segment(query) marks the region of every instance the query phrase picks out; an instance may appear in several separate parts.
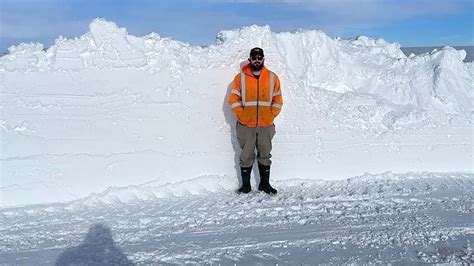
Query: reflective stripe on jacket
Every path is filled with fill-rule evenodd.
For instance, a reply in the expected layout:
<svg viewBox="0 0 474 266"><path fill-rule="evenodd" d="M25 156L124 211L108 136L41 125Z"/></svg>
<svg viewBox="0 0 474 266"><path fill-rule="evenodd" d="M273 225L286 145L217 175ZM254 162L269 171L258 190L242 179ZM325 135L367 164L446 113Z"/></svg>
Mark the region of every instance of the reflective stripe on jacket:
<svg viewBox="0 0 474 266"><path fill-rule="evenodd" d="M264 126L269 126L273 125L274 118L280 113L283 103L279 79L277 75L269 70L264 66L258 80L255 78L250 69L250 65L248 64L243 67L241 72L235 76L230 96L228 101L232 108L232 109L240 123L249 127Z"/></svg>

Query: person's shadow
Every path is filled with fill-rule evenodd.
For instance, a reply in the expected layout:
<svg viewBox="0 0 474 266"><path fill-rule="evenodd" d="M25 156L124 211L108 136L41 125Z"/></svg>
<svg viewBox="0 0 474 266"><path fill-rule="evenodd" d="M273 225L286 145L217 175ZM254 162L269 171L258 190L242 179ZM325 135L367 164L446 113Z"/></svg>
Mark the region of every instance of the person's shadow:
<svg viewBox="0 0 474 266"><path fill-rule="evenodd" d="M233 80L228 84L227 89L226 96L223 101L222 108L226 122L228 123L231 129L230 139L234 152L234 166L238 180L239 184L239 189L242 184L242 180L240 170L240 157L241 149L237 139L236 132L237 119L236 119L235 115L232 111L232 109L228 103L228 100L230 96L231 90L233 89L232 84L233 86ZM256 177L256 180L259 181L259 176L256 167L253 167L254 177ZM240 66L239 73L244 65L248 64L250 62L246 60L242 62L241 61Z"/></svg>
<svg viewBox="0 0 474 266"><path fill-rule="evenodd" d="M111 230L107 226L100 224L94 224L89 230L83 242L78 246L66 249L58 258L55 265L131 265L136 265L131 261L129 260L125 254L123 254L119 247L117 247L112 237Z"/></svg>

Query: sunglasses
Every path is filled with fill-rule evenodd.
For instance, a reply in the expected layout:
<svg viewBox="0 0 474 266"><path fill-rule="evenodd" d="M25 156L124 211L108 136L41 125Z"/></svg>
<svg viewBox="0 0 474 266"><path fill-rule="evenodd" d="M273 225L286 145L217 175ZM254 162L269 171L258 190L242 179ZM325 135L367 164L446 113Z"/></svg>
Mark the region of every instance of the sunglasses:
<svg viewBox="0 0 474 266"><path fill-rule="evenodd" d="M254 60L262 60L265 58L263 56L259 55L258 55L251 56L251 59Z"/></svg>

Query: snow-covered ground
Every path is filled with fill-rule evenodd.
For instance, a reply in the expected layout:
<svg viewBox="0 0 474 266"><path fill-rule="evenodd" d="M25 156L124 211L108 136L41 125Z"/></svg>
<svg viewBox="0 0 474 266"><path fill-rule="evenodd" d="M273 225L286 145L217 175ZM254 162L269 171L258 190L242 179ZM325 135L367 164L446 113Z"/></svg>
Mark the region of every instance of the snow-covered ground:
<svg viewBox="0 0 474 266"><path fill-rule="evenodd" d="M152 182L161 185L189 180L209 175L225 175L231 177L228 188L238 186L236 166L239 150L234 134L235 120L226 100L232 79L247 58L250 47L259 46L265 48L266 64L280 76L285 104L276 122L277 133L274 140L272 180L283 180L295 178L338 180L368 173L420 171L441 172L461 171L472 172L472 137L473 63L463 63L466 53L448 47L422 55L406 57L397 43L363 37L353 40L333 39L320 31L308 31L273 33L270 28L253 26L219 33L216 44L206 47L197 47L159 36L155 33L140 37L132 36L112 22L96 19L90 25L90 32L74 39L58 38L55 45L43 52L41 44L22 44L10 48L10 53L0 58L0 131L2 143L0 157L1 177L0 206L10 206L75 200L114 186L138 185Z"/></svg>
<svg viewBox="0 0 474 266"><path fill-rule="evenodd" d="M473 218L473 140L472 115L474 62L463 62L467 53L447 47L424 54L405 56L399 44L361 36L352 40L329 37L321 31L272 32L269 27L254 26L219 32L215 45L196 47L152 33L142 37L132 36L112 22L97 18L90 25L90 32L73 39L58 38L53 46L45 50L39 43L22 44L9 48L9 54L0 57L0 233L0 264L46 264L71 262L76 257L83 260L99 259L109 253L122 262L205 263L267 263L290 264L382 262L407 263L438 262L472 262ZM280 76L285 105L276 122L271 179L280 192L272 197L263 194L235 195L239 184L238 161L239 151L234 131L235 119L227 103L232 78L246 61L250 47L264 47L267 66ZM253 186L257 185L258 174L254 171Z"/></svg>
<svg viewBox="0 0 474 266"><path fill-rule="evenodd" d="M263 264L294 265L324 263L338 264L345 263L393 263L402 265L426 263L473 263L474 227L474 175L458 173L441 174L425 173L410 173L401 175L386 173L377 175L365 175L341 181L289 180L275 183L281 192L274 196L254 192L248 195L238 195L231 191L189 194L160 198L116 197L116 201L111 201L113 191L94 196L94 204L88 199L68 203L30 207L2 208L0 234L0 264L18 264L45 265L80 262L88 264L95 262L128 262L149 264L156 263L183 264L187 263L235 265ZM146 194L155 189L147 187L134 189L135 193Z"/></svg>

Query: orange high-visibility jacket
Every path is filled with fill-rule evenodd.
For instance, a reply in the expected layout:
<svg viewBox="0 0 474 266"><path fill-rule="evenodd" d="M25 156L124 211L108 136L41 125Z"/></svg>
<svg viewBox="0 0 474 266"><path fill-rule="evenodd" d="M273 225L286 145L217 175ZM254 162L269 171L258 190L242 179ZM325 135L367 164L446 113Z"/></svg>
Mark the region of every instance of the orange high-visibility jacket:
<svg viewBox="0 0 474 266"><path fill-rule="evenodd" d="M258 80L255 78L250 69L250 65L248 64L242 68L241 72L235 76L231 93L228 101L232 108L232 109L240 123L248 127L267 126L273 125L274 118L280 113L283 103L279 79L277 75L263 66L260 76Z"/></svg>

